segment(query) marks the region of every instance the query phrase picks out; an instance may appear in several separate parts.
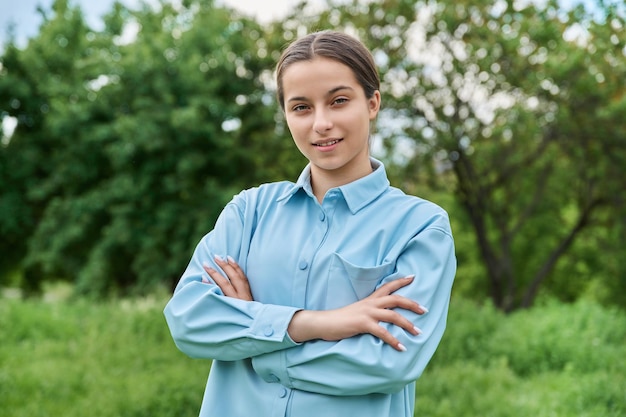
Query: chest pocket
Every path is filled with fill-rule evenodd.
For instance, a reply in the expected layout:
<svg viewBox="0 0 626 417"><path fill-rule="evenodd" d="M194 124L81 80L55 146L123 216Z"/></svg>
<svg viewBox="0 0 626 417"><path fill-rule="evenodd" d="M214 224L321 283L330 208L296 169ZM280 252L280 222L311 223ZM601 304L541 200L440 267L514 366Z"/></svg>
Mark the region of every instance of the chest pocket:
<svg viewBox="0 0 626 417"><path fill-rule="evenodd" d="M394 263L386 263L378 266L368 267L359 266L352 263L347 260L340 255L335 253L332 260L329 272L328 281L328 286L326 300L326 309L332 309L342 307L367 297L374 291L381 280L392 273L394 268Z"/></svg>

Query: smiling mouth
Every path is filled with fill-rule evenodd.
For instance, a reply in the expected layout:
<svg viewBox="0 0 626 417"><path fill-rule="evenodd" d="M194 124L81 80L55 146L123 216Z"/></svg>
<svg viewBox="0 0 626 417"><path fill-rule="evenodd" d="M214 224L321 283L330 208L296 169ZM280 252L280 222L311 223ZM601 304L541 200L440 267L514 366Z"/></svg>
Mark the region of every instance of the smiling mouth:
<svg viewBox="0 0 626 417"><path fill-rule="evenodd" d="M317 143L313 144L314 146L321 147L326 147L334 145L343 140L341 139L335 139L325 142Z"/></svg>

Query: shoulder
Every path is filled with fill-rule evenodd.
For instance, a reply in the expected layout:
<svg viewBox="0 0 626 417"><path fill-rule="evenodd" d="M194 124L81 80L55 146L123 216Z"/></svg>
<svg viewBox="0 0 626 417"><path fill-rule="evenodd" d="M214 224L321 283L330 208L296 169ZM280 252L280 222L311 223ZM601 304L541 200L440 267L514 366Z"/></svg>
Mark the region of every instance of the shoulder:
<svg viewBox="0 0 626 417"><path fill-rule="evenodd" d="M395 187L390 186L387 191L382 197L382 203L397 214L401 221L418 226L418 230L437 229L451 236L451 230L448 212L437 204L433 202L420 197L407 194Z"/></svg>
<svg viewBox="0 0 626 417"><path fill-rule="evenodd" d="M287 193L289 193L295 186L293 182L287 181L278 181L280 182L265 183L258 186L246 189L235 195L229 204L233 204L237 206L241 209L270 205L274 203Z"/></svg>

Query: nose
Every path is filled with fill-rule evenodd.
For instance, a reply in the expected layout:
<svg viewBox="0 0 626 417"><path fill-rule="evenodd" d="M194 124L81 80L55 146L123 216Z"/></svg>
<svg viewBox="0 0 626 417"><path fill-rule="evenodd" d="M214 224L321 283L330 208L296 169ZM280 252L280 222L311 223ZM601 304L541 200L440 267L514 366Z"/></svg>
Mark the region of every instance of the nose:
<svg viewBox="0 0 626 417"><path fill-rule="evenodd" d="M314 121L313 126L314 131L320 135L325 135L327 131L329 131L333 126L333 124L329 114L325 109L320 109L315 112L315 117Z"/></svg>

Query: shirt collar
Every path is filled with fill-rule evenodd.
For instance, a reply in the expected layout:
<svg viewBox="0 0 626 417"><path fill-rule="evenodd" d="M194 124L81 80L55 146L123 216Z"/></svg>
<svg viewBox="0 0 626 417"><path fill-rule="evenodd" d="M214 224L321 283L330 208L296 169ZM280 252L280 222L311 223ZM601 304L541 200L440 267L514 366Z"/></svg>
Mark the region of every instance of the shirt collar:
<svg viewBox="0 0 626 417"><path fill-rule="evenodd" d="M350 210L353 214L359 211L381 195L390 185L384 165L381 161L370 157L371 164L373 169L372 173L355 181L336 188L334 188L340 190ZM310 197L315 198L312 189L310 178L311 171L309 163L304 169L295 183L284 193L276 201L289 200L297 191L302 190L307 193Z"/></svg>

